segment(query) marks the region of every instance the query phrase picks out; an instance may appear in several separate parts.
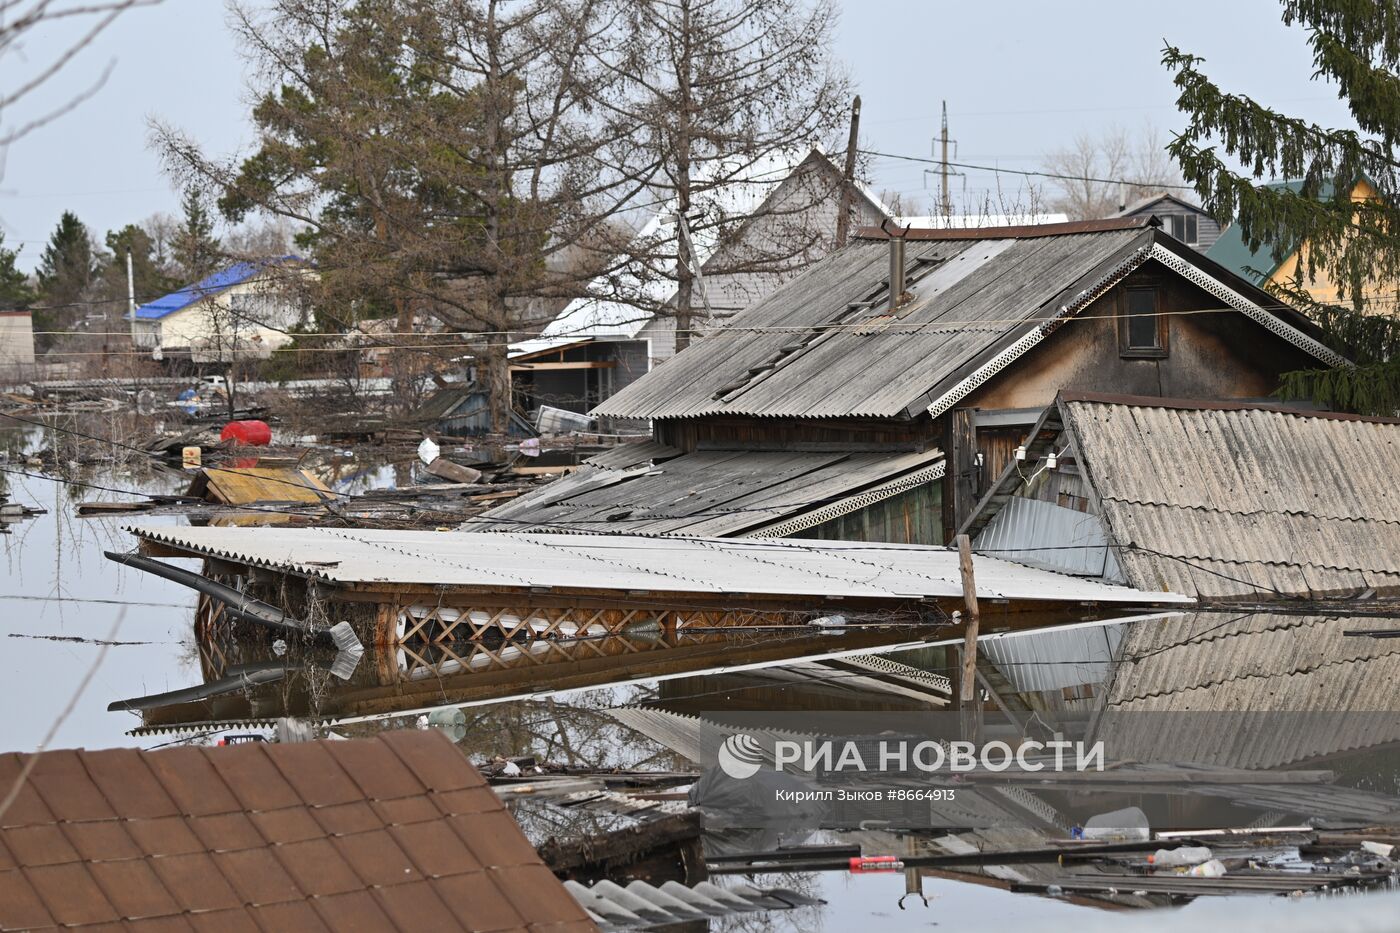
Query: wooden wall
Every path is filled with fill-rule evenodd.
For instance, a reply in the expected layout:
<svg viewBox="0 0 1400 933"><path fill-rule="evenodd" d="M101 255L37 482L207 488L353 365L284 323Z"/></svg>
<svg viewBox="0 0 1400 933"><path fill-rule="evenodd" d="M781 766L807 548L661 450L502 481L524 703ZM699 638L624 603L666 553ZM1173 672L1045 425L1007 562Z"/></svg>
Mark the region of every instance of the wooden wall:
<svg viewBox="0 0 1400 933"><path fill-rule="evenodd" d="M942 486L937 480L891 497L866 508L824 523L790 536L796 538L884 542L939 545L943 543L942 514Z"/></svg>
<svg viewBox="0 0 1400 933"><path fill-rule="evenodd" d="M1234 310L1226 310L1222 301L1155 263L1148 263L1099 299L958 406L995 410L1049 406L1061 389L1182 398L1257 398L1270 396L1277 388L1283 372L1320 365L1314 358ZM1118 321L1111 317L1121 312L1124 288L1157 283L1163 290L1163 309L1170 312L1204 312L1168 316L1168 355L1161 359L1132 359L1119 356Z"/></svg>

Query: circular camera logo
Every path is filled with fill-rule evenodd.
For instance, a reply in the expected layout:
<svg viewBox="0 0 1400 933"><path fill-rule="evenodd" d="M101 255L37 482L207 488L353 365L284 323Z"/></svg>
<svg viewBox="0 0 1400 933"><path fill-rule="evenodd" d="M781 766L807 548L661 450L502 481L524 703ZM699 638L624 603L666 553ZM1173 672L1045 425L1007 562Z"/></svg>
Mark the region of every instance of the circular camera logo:
<svg viewBox="0 0 1400 933"><path fill-rule="evenodd" d="M718 763L723 772L732 778L743 779L751 777L759 771L763 761L763 751L758 741L748 734L739 733L729 736L723 743L718 753Z"/></svg>

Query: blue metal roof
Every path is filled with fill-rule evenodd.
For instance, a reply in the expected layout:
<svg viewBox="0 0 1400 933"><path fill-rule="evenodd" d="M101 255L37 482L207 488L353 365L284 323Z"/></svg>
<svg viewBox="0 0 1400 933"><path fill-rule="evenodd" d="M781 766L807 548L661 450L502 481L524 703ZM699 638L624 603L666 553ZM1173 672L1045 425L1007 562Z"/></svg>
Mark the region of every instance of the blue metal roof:
<svg viewBox="0 0 1400 933"><path fill-rule="evenodd" d="M301 262L301 256L287 255L275 259L252 262L241 261L202 280L140 306L135 310L134 317L138 320L158 320L229 288L248 281L269 267L289 262Z"/></svg>

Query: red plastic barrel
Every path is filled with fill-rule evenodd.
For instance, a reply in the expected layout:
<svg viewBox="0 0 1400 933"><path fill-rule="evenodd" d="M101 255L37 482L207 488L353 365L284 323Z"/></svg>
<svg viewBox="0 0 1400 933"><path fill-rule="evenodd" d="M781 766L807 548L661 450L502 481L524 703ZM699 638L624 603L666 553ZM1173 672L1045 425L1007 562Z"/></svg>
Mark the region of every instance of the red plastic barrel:
<svg viewBox="0 0 1400 933"><path fill-rule="evenodd" d="M229 422L221 433L221 440L232 440L236 445L265 446L271 442L271 431L269 426L266 422L259 420L240 420Z"/></svg>

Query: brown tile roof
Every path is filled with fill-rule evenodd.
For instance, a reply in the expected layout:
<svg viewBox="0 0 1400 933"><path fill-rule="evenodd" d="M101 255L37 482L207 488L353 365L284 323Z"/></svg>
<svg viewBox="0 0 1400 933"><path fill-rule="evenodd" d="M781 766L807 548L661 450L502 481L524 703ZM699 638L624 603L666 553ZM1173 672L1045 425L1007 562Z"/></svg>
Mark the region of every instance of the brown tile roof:
<svg viewBox="0 0 1400 933"><path fill-rule="evenodd" d="M459 750L438 731L386 732L376 739L165 750L55 751L41 754L11 807L0 818L0 930L100 926L211 930L460 929L554 933L597 930L586 914L540 860L507 811ZM0 799L7 793L31 755L0 754Z"/></svg>

